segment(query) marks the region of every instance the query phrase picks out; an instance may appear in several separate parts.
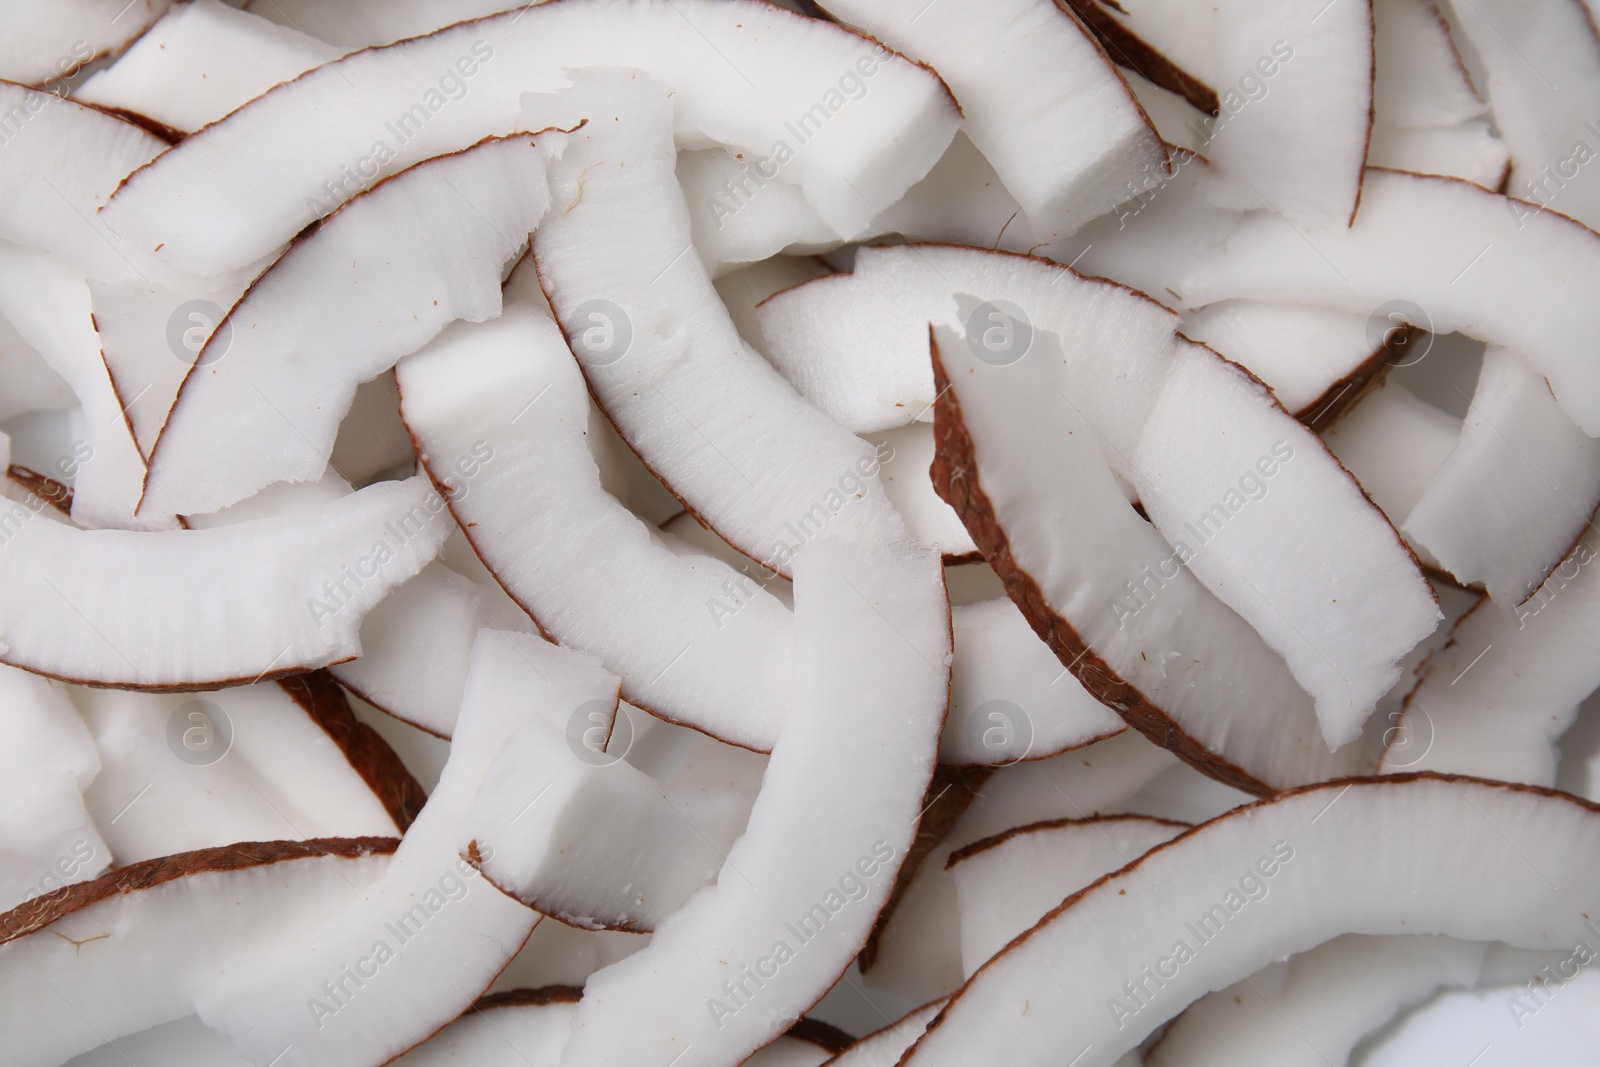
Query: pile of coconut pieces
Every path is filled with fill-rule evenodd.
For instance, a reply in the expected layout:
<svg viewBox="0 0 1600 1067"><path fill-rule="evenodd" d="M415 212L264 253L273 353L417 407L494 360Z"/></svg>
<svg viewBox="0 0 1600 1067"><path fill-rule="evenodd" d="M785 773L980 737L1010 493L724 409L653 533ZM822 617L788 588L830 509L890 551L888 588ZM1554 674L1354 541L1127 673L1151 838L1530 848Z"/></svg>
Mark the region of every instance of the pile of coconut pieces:
<svg viewBox="0 0 1600 1067"><path fill-rule="evenodd" d="M1600 946L1600 704L1579 715L1600 684L1600 360L1599 35L1580 0L1220 0L828 0L783 8L751 0L248 0L7 0L0 11L0 706L0 1053L5 1065L817 1065L1373 1064L1443 1003L1555 1038L1600 997L1580 973Z"/></svg>

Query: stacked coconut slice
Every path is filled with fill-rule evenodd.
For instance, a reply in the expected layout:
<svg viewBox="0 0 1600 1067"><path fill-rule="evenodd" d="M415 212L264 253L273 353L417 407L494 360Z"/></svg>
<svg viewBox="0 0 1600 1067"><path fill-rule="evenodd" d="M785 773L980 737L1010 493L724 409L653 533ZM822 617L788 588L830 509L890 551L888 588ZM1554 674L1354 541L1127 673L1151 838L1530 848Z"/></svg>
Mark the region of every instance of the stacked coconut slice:
<svg viewBox="0 0 1600 1067"><path fill-rule="evenodd" d="M388 0L0 1L0 725L0 1064L210 1067L735 1067L1402 1063L1492 1026L1503 1063L1583 1059L1566 1021L1592 1014L1600 930L1600 529L1600 311L1600 34L1583 0L1216 0Z"/></svg>

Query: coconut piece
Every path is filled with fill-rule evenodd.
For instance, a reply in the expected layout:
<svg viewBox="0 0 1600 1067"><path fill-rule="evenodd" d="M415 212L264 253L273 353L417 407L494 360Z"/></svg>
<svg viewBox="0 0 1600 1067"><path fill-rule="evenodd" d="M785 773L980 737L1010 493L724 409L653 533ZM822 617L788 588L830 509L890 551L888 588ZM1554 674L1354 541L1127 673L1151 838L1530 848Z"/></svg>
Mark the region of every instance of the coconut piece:
<svg viewBox="0 0 1600 1067"><path fill-rule="evenodd" d="M274 481L305 481L320 478L358 384L388 370L397 359L421 347L453 320L483 321L500 313L504 268L521 254L520 242L550 207L544 151L560 151L561 134L494 138L456 154L424 161L348 202L272 264L219 324L195 359L155 445L141 511L211 512L248 496Z"/></svg>
<svg viewBox="0 0 1600 1067"><path fill-rule="evenodd" d="M931 167L952 137L960 115L937 76L839 27L750 1L679 0L633 4L580 0L518 9L342 58L265 94L128 179L107 209L105 220L131 244L194 273L215 274L265 255L351 195L423 159L518 129L522 92L551 92L569 85L564 70L604 64L641 69L674 89L675 132L681 148L702 148L717 143L770 154L781 141L787 148L789 175L840 236L854 236L875 214L874 204L891 204ZM872 92L858 103L844 96L841 78L871 78ZM298 151L285 159L275 131L294 128Z"/></svg>
<svg viewBox="0 0 1600 1067"><path fill-rule="evenodd" d="M946 865L955 886L960 908L963 972L967 978L1064 900L1100 878L1131 863L1151 849L1190 828L1188 824L1131 815L1030 824L975 842L952 853Z"/></svg>
<svg viewBox="0 0 1600 1067"><path fill-rule="evenodd" d="M1600 440L1588 436L1558 407L1544 379L1534 374L1504 349L1489 347L1458 443L1435 471L1423 495L1404 520L1404 533L1464 584L1482 583L1496 603L1512 608L1531 597L1586 530L1600 498Z"/></svg>
<svg viewBox="0 0 1600 1067"><path fill-rule="evenodd" d="M889 503L899 512L912 536L938 550L948 559L969 559L977 557L977 549L958 516L935 492L929 473L935 453L935 443L931 423L910 424L871 434L868 439L874 443L879 461L879 479Z"/></svg>
<svg viewBox="0 0 1600 1067"><path fill-rule="evenodd" d="M1372 5L1375 30L1374 108L1377 121L1405 128L1448 127L1485 116L1489 110L1462 61L1449 27L1436 0L1383 0Z"/></svg>
<svg viewBox="0 0 1600 1067"><path fill-rule="evenodd" d="M1461 421L1421 399L1398 382L1386 381L1363 399L1337 424L1324 433L1325 443L1397 527L1403 523L1422 498L1434 474L1460 438Z"/></svg>
<svg viewBox="0 0 1600 1067"><path fill-rule="evenodd" d="M1367 936L1350 933L1279 963L1274 963L1232 987L1205 995L1175 1020L1145 1058L1150 1067L1239 1067L1256 1064L1277 1067L1316 1067L1332 1062L1347 1062L1358 1042L1401 1013L1426 1001L1442 988L1471 988L1477 981L1486 945L1443 937Z"/></svg>
<svg viewBox="0 0 1600 1067"><path fill-rule="evenodd" d="M1266 384L1287 410L1316 429L1331 424L1388 372L1393 348L1410 340L1385 331L1375 342L1367 318L1344 311L1298 304L1277 304L1246 300L1231 300L1213 304L1185 318L1182 330L1185 336L1205 344L1237 362Z"/></svg>
<svg viewBox="0 0 1600 1067"><path fill-rule="evenodd" d="M1086 1065L1109 1065L1198 996L1250 975L1267 963L1345 934L1443 934L1469 940L1500 940L1523 947L1556 948L1592 936L1600 824L1596 808L1563 794L1468 779L1419 776L1328 783L1299 790L1238 810L1188 833L1069 899L972 977L902 1062L912 1066L995 1056L1012 1065L1057 1063L1064 1051Z"/></svg>
<svg viewBox="0 0 1600 1067"><path fill-rule="evenodd" d="M784 252L801 253L830 249L843 243L840 237L809 204L801 187L783 180L781 162L778 158L718 147L679 153L676 172L688 206L692 241L707 271L717 277L733 265L754 263Z"/></svg>
<svg viewBox="0 0 1600 1067"><path fill-rule="evenodd" d="M1216 68L1224 79L1238 85L1218 85L1220 108L1218 128L1228 132L1212 141L1207 152L1220 180L1210 190L1220 204L1235 208L1265 208L1296 226L1343 224L1353 219L1360 199L1373 113L1373 16L1371 3L1327 5L1323 0L1224 0L1216 9Z"/></svg>
<svg viewBox="0 0 1600 1067"><path fill-rule="evenodd" d="M97 58L117 52L141 34L165 13L171 0L138 0L131 4L114 0L74 0L42 6L22 0L9 0L0 14L8 30L0 49L0 78L14 82L41 84L65 78Z"/></svg>
<svg viewBox="0 0 1600 1067"><path fill-rule="evenodd" d="M928 1022L942 1009L946 999L942 998L909 1012L903 1017L864 1037L827 1062L828 1067L895 1067L900 1057L925 1030Z"/></svg>
<svg viewBox="0 0 1600 1067"><path fill-rule="evenodd" d="M1109 810L1106 814L1136 814L1164 820L1197 825L1253 800L1252 796L1203 774L1187 764L1179 762L1163 771L1120 804Z"/></svg>
<svg viewBox="0 0 1600 1067"><path fill-rule="evenodd" d="M1126 174L1166 164L1164 147L1132 95L1092 36L1062 6L1043 0L1007 0L998 6L928 5L917 0L828 0L826 9L839 18L938 70L963 106L965 133L994 168L1038 232L1066 234L1130 196ZM977 38L987 41L983 49L970 47Z"/></svg>
<svg viewBox="0 0 1600 1067"><path fill-rule="evenodd" d="M701 265L692 257L683 194L673 178L675 157L669 132L673 103L661 87L612 70L581 76L573 93L530 100L529 122L595 112L617 116L572 133L561 161L551 161L552 212L533 239L542 283L597 402L639 456L697 516L737 548L772 569L786 574L790 556L820 522L830 535L886 542L905 536L903 522L873 484L877 464L871 450L803 401L762 358L743 344ZM624 218L644 224L630 230L639 248L627 257L592 255Z"/></svg>
<svg viewBox="0 0 1600 1067"><path fill-rule="evenodd" d="M0 754L0 907L5 911L67 885L97 877L111 862L112 854L85 804L84 794L101 770L101 760L94 742L61 685L8 667L0 667L0 700L5 707L12 740Z"/></svg>
<svg viewBox="0 0 1600 1067"><path fill-rule="evenodd" d="M230 973L206 990L195 1006L203 1022L227 1034L251 1060L264 1064L281 1055L284 1063L382 1065L423 1041L466 1009L490 985L531 933L540 916L485 882L458 849L462 821L496 754L523 723L541 717L564 724L570 711L592 700L614 700L616 682L587 657L533 639L509 651L500 634L485 630L474 646L472 667L444 773L380 883L310 937L287 946L247 971ZM510 693L504 688L500 657L510 654L529 663L532 675ZM339 981L347 972L381 984L380 996L362 996L362 986Z"/></svg>
<svg viewBox="0 0 1600 1067"><path fill-rule="evenodd" d="M768 259L752 263L718 277L714 285L742 339L764 355L767 347L761 329L758 305L774 294L833 272L818 258L806 256L774 256Z"/></svg>
<svg viewBox="0 0 1600 1067"><path fill-rule="evenodd" d="M1170 0L1069 0L1072 8L1116 62L1185 99L1202 112L1215 115L1220 109L1217 92L1221 77L1216 54L1217 7Z"/></svg>
<svg viewBox="0 0 1600 1067"><path fill-rule="evenodd" d="M648 944L650 935L607 930L591 931L553 921L540 923L516 956L499 975L487 996L519 989L557 984L581 988L589 975L632 954Z"/></svg>
<svg viewBox="0 0 1600 1067"><path fill-rule="evenodd" d="M1505 143L1495 136L1486 120L1472 119L1451 127L1406 128L1375 122L1368 154L1368 165L1373 166L1462 179L1496 192L1503 187L1510 171L1511 161Z"/></svg>
<svg viewBox="0 0 1600 1067"><path fill-rule="evenodd" d="M226 529L141 533L113 530L82 531L52 522L32 521L34 512L13 504L0 520L5 536L0 564L6 606L0 620L1 660L31 671L93 685L180 691L210 688L305 671L360 654L356 637L362 616L394 586L417 572L435 555L448 529L444 501L419 477L400 483L379 483L324 508L245 523ZM248 631L225 623L248 604L257 624ZM145 625L151 617L168 621L161 628Z"/></svg>
<svg viewBox="0 0 1600 1067"><path fill-rule="evenodd" d="M354 0L334 6L311 0L246 0L245 10L286 26L295 27L328 41L335 41L351 49L388 44L406 38L421 36L461 21L478 18L507 10L504 0Z"/></svg>
<svg viewBox="0 0 1600 1067"><path fill-rule="evenodd" d="M602 490L581 434L588 418L582 377L555 325L531 310L512 308L493 323L454 327L397 368L403 412L429 473L444 486L472 470L469 492L450 495L457 521L500 583L552 638L601 656L622 677L626 696L653 712L753 748L770 749L785 711L792 618L780 602L720 562L703 554L680 556L651 538L648 527Z"/></svg>
<svg viewBox="0 0 1600 1067"><path fill-rule="evenodd" d="M868 549L827 537L804 549L797 559L796 695L744 836L734 843L718 880L658 927L648 948L589 978L563 1063L666 1061L690 1048L707 1061L734 1062L770 1041L825 993L858 951L886 900L915 833L948 697L949 621L937 555L909 545ZM855 743L841 751L838 731L851 730Z"/></svg>
<svg viewBox="0 0 1600 1067"><path fill-rule="evenodd" d="M387 746L355 721L336 686L322 679L311 692L322 698L314 715L276 681L197 696L80 689L73 694L101 756L104 768L85 798L119 865L244 841L397 835L408 824L425 795ZM377 787L401 802L388 811ZM366 742L358 747L348 745L356 737Z"/></svg>
<svg viewBox="0 0 1600 1067"><path fill-rule="evenodd" d="M616 736L615 711L600 701L572 707L562 721L536 716L510 737L487 770L458 834L463 855L486 857L476 864L489 881L536 910L572 925L590 929L652 930L715 878L728 849L744 829L755 794L665 785L621 759L622 752L608 752L605 742ZM483 682L510 696L537 685L537 657L523 652L544 639L528 634L502 634L503 640L478 654L478 669L491 673Z"/></svg>
<svg viewBox="0 0 1600 1067"><path fill-rule="evenodd" d="M280 26L215 0L196 0L172 10L149 28L114 64L93 74L74 92L74 99L111 110L137 114L186 135L219 119L269 89L345 52L288 26Z"/></svg>
<svg viewBox="0 0 1600 1067"><path fill-rule="evenodd" d="M267 952L331 918L382 876L398 843L391 838L253 842L169 856L115 869L92 881L66 887L0 915L0 1046L6 1062L23 1067L47 1067L121 1037L194 1013L193 1002L223 972L246 969Z"/></svg>
<svg viewBox="0 0 1600 1067"><path fill-rule="evenodd" d="M1600 224L1600 183L1589 166L1600 143L1593 103L1600 95L1600 38L1583 0L1561 0L1531 19L1520 5L1499 0L1477 0L1472 4L1452 4L1456 20L1487 72L1487 91L1493 103L1495 120L1514 161L1507 191L1535 204L1538 210L1549 209L1593 227Z"/></svg>

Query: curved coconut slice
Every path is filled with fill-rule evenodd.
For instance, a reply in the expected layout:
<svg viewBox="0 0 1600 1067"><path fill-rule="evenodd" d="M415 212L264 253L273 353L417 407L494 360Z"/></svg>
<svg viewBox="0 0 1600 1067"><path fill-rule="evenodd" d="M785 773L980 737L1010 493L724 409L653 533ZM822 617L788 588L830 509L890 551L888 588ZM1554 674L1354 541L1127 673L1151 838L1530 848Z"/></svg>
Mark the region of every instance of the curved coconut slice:
<svg viewBox="0 0 1600 1067"><path fill-rule="evenodd" d="M678 0L623 5L602 0L567 0L464 23L422 38L346 56L259 98L127 180L106 211L106 222L135 243L194 273L214 274L265 255L350 195L423 159L517 129L522 92L550 92L568 85L564 70L603 64L641 69L673 88L676 138L686 149L725 144L767 154L785 144L788 175L840 235L852 236L884 205L894 202L933 165L954 132L960 116L938 76L841 28L750 1ZM852 103L845 78L871 78L871 94ZM285 160L276 131L295 128L297 153Z"/></svg>
<svg viewBox="0 0 1600 1067"><path fill-rule="evenodd" d="M105 766L85 798L119 865L245 841L396 835L408 824L426 796L387 745L355 720L339 689L323 678L296 682L297 701L286 684L271 682L196 696L81 689L74 694Z"/></svg>
<svg viewBox="0 0 1600 1067"><path fill-rule="evenodd" d="M28 412L61 410L78 403L70 387L50 366L37 351L17 330L4 315L0 313L0 422Z"/></svg>
<svg viewBox="0 0 1600 1067"><path fill-rule="evenodd" d="M879 479L885 495L904 520L912 536L938 550L949 560L969 560L977 556L977 549L958 516L935 492L929 473L936 449L931 424L916 423L871 434L879 461Z"/></svg>
<svg viewBox="0 0 1600 1067"><path fill-rule="evenodd" d="M1012 0L980 7L968 4L927 5L919 0L826 0L829 12L938 70L963 105L965 134L990 162L1039 232L1066 234L1131 195L1128 174L1165 167L1166 151L1130 92L1092 36L1064 8L1046 0ZM985 48L972 48L974 40L985 40Z"/></svg>
<svg viewBox="0 0 1600 1067"><path fill-rule="evenodd" d="M1587 528L1600 500L1600 440L1588 436L1558 407L1545 382L1504 350L1492 346L1486 353L1480 375L1458 443L1434 473L1423 496L1404 520L1404 532L1464 584L1482 583L1496 603L1512 608L1532 596Z"/></svg>
<svg viewBox="0 0 1600 1067"><path fill-rule="evenodd" d="M1486 120L1472 119L1451 127L1408 128L1392 126L1380 121L1374 124L1368 155L1368 166L1411 171L1416 173L1463 179L1493 191L1503 188L1512 164L1505 143L1494 134Z"/></svg>
<svg viewBox="0 0 1600 1067"><path fill-rule="evenodd" d="M928 1023L942 1008L946 1000L941 998L912 1011L881 1029L865 1036L830 1060L826 1061L827 1067L895 1067L901 1056L925 1030Z"/></svg>
<svg viewBox="0 0 1600 1067"><path fill-rule="evenodd" d="M797 561L796 695L744 836L731 849L719 879L658 927L647 948L588 980L564 1064L665 1062L689 1049L703 1061L734 1062L770 1041L825 993L855 956L885 901L912 841L931 774L948 692L949 622L937 555L909 545L868 549L827 537L801 551ZM842 750L836 743L839 730L850 730L856 742Z"/></svg>
<svg viewBox="0 0 1600 1067"><path fill-rule="evenodd" d="M246 969L267 952L332 917L381 877L397 844L392 837L246 843L161 858L113 870L95 880L64 888L0 915L0 1046L6 1062L21 1067L48 1067L111 1041L193 1013L193 1000L223 972Z"/></svg>
<svg viewBox="0 0 1600 1067"><path fill-rule="evenodd" d="M72 0L40 6L24 0L8 0L0 10L0 16L7 28L5 39L0 45L0 78L23 83L45 83L66 77L94 59L118 51L140 35L166 11L171 0L136 0L131 4L114 0Z"/></svg>
<svg viewBox="0 0 1600 1067"><path fill-rule="evenodd" d="M1368 319L1345 311L1297 304L1276 304L1245 300L1230 300L1211 305L1184 319L1183 334L1229 356L1266 384L1285 408L1316 430L1332 424L1387 373L1396 348L1415 338L1414 330L1385 331L1374 344Z"/></svg>
<svg viewBox="0 0 1600 1067"><path fill-rule="evenodd" d="M112 855L85 804L84 793L103 768L94 742L61 685L11 668L0 667L0 706L4 707L11 742L0 752L0 909L7 910L69 884L95 878L111 863Z"/></svg>
<svg viewBox="0 0 1600 1067"><path fill-rule="evenodd" d="M1487 90L1493 104L1495 120L1514 161L1508 191L1537 205L1576 219L1591 227L1600 225L1600 183L1587 165L1595 158L1600 141L1594 104L1600 97L1600 43L1590 13L1581 0L1560 0L1530 19L1522 6L1502 0L1476 0L1471 4L1453 4L1457 22L1487 71Z"/></svg>
<svg viewBox="0 0 1600 1067"><path fill-rule="evenodd" d="M1365 397L1337 424L1324 432L1325 443L1396 526L1404 522L1421 499L1436 471L1460 440L1461 421L1421 399L1396 381L1386 381Z"/></svg>
<svg viewBox="0 0 1600 1067"><path fill-rule="evenodd" d="M69 384L83 409L82 435L72 442L70 457L74 518L82 526L145 529L169 529L178 525L174 516L134 515L145 468L120 399L100 353L88 287L81 272L42 255L0 241L0 313L7 316L18 331L55 373Z"/></svg>
<svg viewBox="0 0 1600 1067"><path fill-rule="evenodd" d="M200 350L156 443L141 510L204 514L237 501L276 481L308 481L321 476L357 386L424 345L452 320L484 321L500 313L504 268L521 254L521 242L550 206L543 151L530 134L516 134L418 164L346 203L256 280ZM538 140L560 151L560 133L545 133Z"/></svg>
<svg viewBox="0 0 1600 1067"><path fill-rule="evenodd" d="M142 277L130 259L133 250L121 248L121 234L96 214L125 176L165 151L169 145L132 123L41 90L0 81L0 114L6 115L6 166L0 174L0 238L50 253L98 278L124 280ZM17 26L8 20L7 45L17 39ZM38 195L42 184L50 195Z"/></svg>
<svg viewBox="0 0 1600 1067"><path fill-rule="evenodd" d="M1137 730L1128 731L1053 759L1032 761L1001 768L984 782L980 792L926 858L888 919L882 922L868 953L862 957L863 973L870 985L911 1000L948 996L964 981L959 940L960 914L954 884L944 865L958 848L1018 825L1059 818L1081 818L1118 809L1158 775L1179 763L1169 752L1148 742Z"/></svg>
<svg viewBox="0 0 1600 1067"><path fill-rule="evenodd" d="M5 644L0 660L39 673L93 685L179 691L210 688L303 671L360 654L356 638L361 617L395 585L416 573L435 555L449 528L443 500L419 477L402 483L379 483L323 508L221 529L143 533L112 530L82 531L51 522L28 521L32 513L12 504L0 524L6 535L0 558L0 638ZM248 605L256 624L248 630L223 623Z"/></svg>
<svg viewBox="0 0 1600 1067"><path fill-rule="evenodd" d="M1417 685L1406 701L1404 718L1397 722L1383 766L1389 770L1442 770L1547 786L1555 783L1558 757L1554 743L1574 721L1580 703L1600 686L1600 668L1592 651L1600 608L1600 580L1595 577L1595 537L1589 534L1550 575L1531 600L1510 609L1485 600L1455 624L1449 644L1426 662Z"/></svg>
<svg viewBox="0 0 1600 1067"><path fill-rule="evenodd" d="M1215 138L1207 150L1220 181L1210 190L1222 205L1237 208L1265 207L1297 226L1343 224L1353 219L1360 200L1373 114L1373 16L1371 3L1326 4L1323 0L1224 0L1216 9L1216 69L1237 85L1218 85L1220 109Z"/></svg>
<svg viewBox="0 0 1600 1067"><path fill-rule="evenodd" d="M954 882L961 912L961 935L964 976L969 977L1061 902L1102 877L1125 866L1155 847L1188 830L1190 825L1132 815L1033 824L976 842L953 853L946 865Z"/></svg>
<svg viewBox="0 0 1600 1067"><path fill-rule="evenodd" d="M1186 100L1203 113L1215 115L1220 110L1216 91L1221 79L1216 57L1217 7L1191 4L1178 0L1069 0L1071 7L1116 62Z"/></svg>
<svg viewBox="0 0 1600 1067"><path fill-rule="evenodd" d="M1415 128L1453 126L1485 115L1489 110L1466 69L1452 37L1450 27L1435 0L1384 0L1373 4L1375 62L1373 95L1376 120L1400 127Z"/></svg>
<svg viewBox="0 0 1600 1067"><path fill-rule="evenodd" d="M1099 741L1127 728L1118 715L1090 695L1059 663L1009 598L956 607L952 611L955 654L949 721L941 740L940 761L952 765L1004 765L1027 759L1046 758Z"/></svg>
<svg viewBox="0 0 1600 1067"><path fill-rule="evenodd" d="M94 74L74 92L75 99L109 109L137 114L186 135L219 119L274 86L341 55L344 49L326 44L287 26L281 27L216 0L194 0L171 11L140 37L113 65Z"/></svg>
<svg viewBox="0 0 1600 1067"><path fill-rule="evenodd" d="M618 71L580 75L578 87L563 96L530 99L529 120L590 113L617 116L571 133L563 157L550 165L553 209L534 237L534 255L544 287L597 402L642 459L703 520L734 546L774 571L786 572L792 552L824 527L829 535L887 543L905 535L900 517L871 483L878 464L870 449L796 396L779 375L741 340L691 248L682 191L673 178L674 152L669 131L674 104L661 87ZM631 255L597 257L593 253L623 219L633 220Z"/></svg>
<svg viewBox="0 0 1600 1067"><path fill-rule="evenodd" d="M1439 933L1470 940L1500 940L1523 947L1558 947L1592 935L1600 876L1600 817L1594 807L1562 794L1467 779L1419 776L1331 783L1298 790L1239 810L1187 833L1068 900L971 978L903 1062L916 1065L996 1059L1013 1064L1047 1064L1083 1049L1080 1065L1108 1065L1198 996L1250 975L1267 963L1345 934Z"/></svg>
<svg viewBox="0 0 1600 1067"><path fill-rule="evenodd" d="M1508 348L1548 380L1563 409L1591 436L1600 435L1600 366L1580 355L1595 331L1594 316L1579 302L1553 305L1536 317L1522 312L1552 285L1600 285L1600 236L1571 220L1458 180L1374 169L1366 176L1361 211L1353 227L1326 227L1300 234L1270 212L1248 215L1221 244L1195 256L1178 252L1170 282L1189 302L1204 303L1234 297L1314 303L1371 315L1403 300L1408 309L1421 307L1436 333L1458 332Z"/></svg>
<svg viewBox="0 0 1600 1067"><path fill-rule="evenodd" d="M684 904L692 894L713 881L728 849L744 829L754 794L665 786L604 748L615 732L614 713L603 696L549 718L535 717L510 737L488 768L457 835L464 855L484 858L476 864L491 883L537 910L576 927L649 931ZM473 664L486 676L476 684L492 688L507 700L538 685L538 652L529 647L548 644L535 635L502 633L498 642L484 635ZM621 681L607 674L614 690Z"/></svg>
<svg viewBox="0 0 1600 1067"><path fill-rule="evenodd" d="M466 494L452 494L452 506L463 531L508 593L556 640L599 655L623 678L625 695L653 712L753 748L770 749L786 709L792 618L781 603L721 562L702 554L681 556L651 539L650 529L601 488L582 435L588 419L583 380L556 326L532 310L513 308L493 323L453 328L397 368L403 412L429 473L447 487L463 463L479 468Z"/></svg>
<svg viewBox="0 0 1600 1067"><path fill-rule="evenodd" d="M243 6L245 10L275 22L300 29L321 39L354 48L385 44L434 32L442 27L508 10L505 0L350 0L333 6L314 0L246 0Z"/></svg>
<svg viewBox="0 0 1600 1067"><path fill-rule="evenodd" d="M1472 988L1477 981L1486 945L1449 938L1400 936L1372 937L1353 934L1340 937L1283 962L1274 963L1232 987L1205 995L1175 1020L1145 1058L1150 1067L1318 1067L1347 1061L1359 1042L1399 1014L1428 1000L1441 988Z"/></svg>
<svg viewBox="0 0 1600 1067"><path fill-rule="evenodd" d="M457 851L463 819L497 752L523 723L542 717L565 725L570 712L592 700L614 700L616 681L586 657L535 640L521 643L508 653L501 635L486 631L479 636L447 765L426 806L406 834L387 873L372 890L308 938L215 983L195 1005L203 1022L227 1034L252 1061L266 1063L281 1055L285 1064L383 1065L423 1041L470 1006L514 956L541 917L487 883ZM532 674L508 694L495 657L512 654L529 663ZM378 996L363 996L361 984L339 982L347 972L382 985Z"/></svg>

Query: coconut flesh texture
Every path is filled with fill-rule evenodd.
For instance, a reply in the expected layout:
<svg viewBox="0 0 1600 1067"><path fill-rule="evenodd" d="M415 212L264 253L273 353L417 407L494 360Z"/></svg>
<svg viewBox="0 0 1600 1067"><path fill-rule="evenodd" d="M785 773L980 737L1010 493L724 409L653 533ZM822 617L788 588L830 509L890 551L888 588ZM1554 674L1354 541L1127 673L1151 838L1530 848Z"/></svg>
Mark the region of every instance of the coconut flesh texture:
<svg viewBox="0 0 1600 1067"><path fill-rule="evenodd" d="M138 0L0 4L0 722L0 1064L205 1067L914 1065L1408 1062L1495 1030L1489 1060L1582 1060L1555 1037L1583 1009L1600 940L1600 839L1594 797L1600 394L1591 293L1600 283L1600 7L1592 0L1218 0L544 0Z"/></svg>

